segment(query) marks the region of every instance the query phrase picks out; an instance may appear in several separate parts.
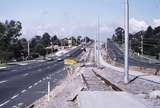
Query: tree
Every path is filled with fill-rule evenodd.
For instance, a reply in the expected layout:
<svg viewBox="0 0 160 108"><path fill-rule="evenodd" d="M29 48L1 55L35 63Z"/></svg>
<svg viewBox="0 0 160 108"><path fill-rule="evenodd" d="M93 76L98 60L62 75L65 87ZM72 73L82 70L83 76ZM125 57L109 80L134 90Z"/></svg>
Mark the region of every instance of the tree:
<svg viewBox="0 0 160 108"><path fill-rule="evenodd" d="M7 21L7 19L5 23L1 22L0 23L0 54L1 52L0 60L3 61L7 61L8 59L12 59L10 58L14 56L11 54L13 54L11 49L10 49L13 42L18 39L18 37L22 36L21 35L21 32L22 26L20 22L18 21L13 21L15 20Z"/></svg>
<svg viewBox="0 0 160 108"><path fill-rule="evenodd" d="M81 40L82 36L78 36L77 39L77 45L80 45L81 44Z"/></svg>
<svg viewBox="0 0 160 108"><path fill-rule="evenodd" d="M114 41L115 41L120 44L124 43L124 39L123 41L124 37L124 34L125 32L123 28L121 27L119 27L115 29L115 34L113 35L114 37L113 36Z"/></svg>
<svg viewBox="0 0 160 108"><path fill-rule="evenodd" d="M24 58L28 57L28 41L24 38L18 40L22 48L21 51L21 53Z"/></svg>
<svg viewBox="0 0 160 108"><path fill-rule="evenodd" d="M52 44L55 45L60 45L60 41L57 36L58 35L54 35L51 39Z"/></svg>
<svg viewBox="0 0 160 108"><path fill-rule="evenodd" d="M151 26L149 26L146 31L144 36L144 40L145 39L153 38L153 30Z"/></svg>
<svg viewBox="0 0 160 108"><path fill-rule="evenodd" d="M36 36L31 39L30 46L32 50L34 50L36 45L40 43L41 43L41 36L36 35Z"/></svg>
<svg viewBox="0 0 160 108"><path fill-rule="evenodd" d="M72 36L73 37L68 38L72 41L72 45L74 46L78 43L77 42L76 38Z"/></svg>
<svg viewBox="0 0 160 108"><path fill-rule="evenodd" d="M36 52L40 55L44 57L44 60L46 55L46 50L44 46L42 44L38 44L35 46Z"/></svg>
<svg viewBox="0 0 160 108"><path fill-rule="evenodd" d="M156 27L153 31L154 36L155 35L159 33L160 33L160 26Z"/></svg>
<svg viewBox="0 0 160 108"><path fill-rule="evenodd" d="M47 33L45 32L42 36L41 41L44 47L46 47L50 45L51 45L51 36Z"/></svg>
<svg viewBox="0 0 160 108"><path fill-rule="evenodd" d="M68 46L68 38L64 38L60 40L62 46Z"/></svg>

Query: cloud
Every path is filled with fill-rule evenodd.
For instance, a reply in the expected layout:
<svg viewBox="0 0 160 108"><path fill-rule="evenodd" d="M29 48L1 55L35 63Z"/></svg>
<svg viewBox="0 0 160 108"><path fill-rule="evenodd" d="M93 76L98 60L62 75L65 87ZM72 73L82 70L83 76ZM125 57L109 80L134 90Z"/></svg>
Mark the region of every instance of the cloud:
<svg viewBox="0 0 160 108"><path fill-rule="evenodd" d="M148 25L145 21L141 21L134 18L132 18L129 20L130 28L131 33L132 32L136 32L142 30L147 30L145 29L149 26Z"/></svg>
<svg viewBox="0 0 160 108"><path fill-rule="evenodd" d="M153 26L155 27L160 26L160 19L154 19L153 22Z"/></svg>

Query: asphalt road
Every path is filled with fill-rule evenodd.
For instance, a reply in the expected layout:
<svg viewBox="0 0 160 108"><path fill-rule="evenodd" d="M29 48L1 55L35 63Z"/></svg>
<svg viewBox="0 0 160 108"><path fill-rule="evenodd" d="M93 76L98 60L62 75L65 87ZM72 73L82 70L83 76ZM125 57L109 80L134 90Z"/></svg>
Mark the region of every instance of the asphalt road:
<svg viewBox="0 0 160 108"><path fill-rule="evenodd" d="M79 48L74 49L66 54L60 57L62 60L60 61L56 60L52 61L48 61L39 63L35 63L23 66L15 66L8 68L4 71L1 71L0 74L0 108L21 108L25 107L29 105L36 100L43 96L47 93L47 84L49 79L51 82L51 89L52 89L56 86L58 81L62 80L65 76L64 69L63 59L69 56L70 57L78 59L81 52L82 52L81 47L77 47ZM50 75L50 80L49 78Z"/></svg>
<svg viewBox="0 0 160 108"><path fill-rule="evenodd" d="M124 64L124 53L110 40L108 40L107 43L107 49L108 53L112 60L113 60L118 63L123 64ZM128 62L130 66L140 66L146 68L153 68L160 69L160 64L146 62L139 60L134 59L130 57L129 56Z"/></svg>

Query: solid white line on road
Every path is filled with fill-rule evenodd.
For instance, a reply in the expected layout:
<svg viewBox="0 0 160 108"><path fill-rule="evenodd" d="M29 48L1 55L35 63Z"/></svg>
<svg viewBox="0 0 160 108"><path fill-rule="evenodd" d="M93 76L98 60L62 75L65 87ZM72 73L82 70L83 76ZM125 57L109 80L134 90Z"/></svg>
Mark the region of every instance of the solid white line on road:
<svg viewBox="0 0 160 108"><path fill-rule="evenodd" d="M13 99L19 96L19 94L15 95L10 98Z"/></svg>
<svg viewBox="0 0 160 108"><path fill-rule="evenodd" d="M27 91L25 89L20 92L23 93Z"/></svg>
<svg viewBox="0 0 160 108"><path fill-rule="evenodd" d="M3 106L9 102L11 101L9 100L5 101L4 103L0 104L0 108L1 107Z"/></svg>
<svg viewBox="0 0 160 108"><path fill-rule="evenodd" d="M28 76L30 74L27 73L22 76Z"/></svg>
<svg viewBox="0 0 160 108"><path fill-rule="evenodd" d="M0 81L0 84L7 82L9 80L2 80L4 81Z"/></svg>
<svg viewBox="0 0 160 108"><path fill-rule="evenodd" d="M32 88L32 86L29 86L28 89Z"/></svg>

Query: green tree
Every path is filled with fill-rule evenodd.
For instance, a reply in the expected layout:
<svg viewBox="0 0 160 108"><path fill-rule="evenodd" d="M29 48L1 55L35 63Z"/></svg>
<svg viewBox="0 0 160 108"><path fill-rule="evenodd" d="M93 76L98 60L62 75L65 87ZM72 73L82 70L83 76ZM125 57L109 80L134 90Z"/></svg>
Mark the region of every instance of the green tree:
<svg viewBox="0 0 160 108"><path fill-rule="evenodd" d="M42 36L41 41L44 47L46 47L50 45L51 45L51 36L47 33L45 32Z"/></svg>
<svg viewBox="0 0 160 108"><path fill-rule="evenodd" d="M51 39L51 41L53 44L54 45L60 45L60 41L58 37L56 36L58 35L54 35Z"/></svg>
<svg viewBox="0 0 160 108"><path fill-rule="evenodd" d="M35 46L36 52L40 55L44 57L45 60L46 54L47 53L45 48L42 44L38 44Z"/></svg>
<svg viewBox="0 0 160 108"><path fill-rule="evenodd" d="M15 54L11 52L14 50L11 50L11 46L15 40L19 39L17 38L21 36L21 32L22 26L20 22L18 21L13 21L15 20L7 21L7 19L5 23L1 22L0 23L0 51L1 55L0 58L1 62L4 61L6 62L7 61L12 57L15 56L11 54Z"/></svg>
<svg viewBox="0 0 160 108"><path fill-rule="evenodd" d="M121 27L119 27L115 29L114 40L115 41L120 44L124 43L124 34L125 32L123 28Z"/></svg>
<svg viewBox="0 0 160 108"><path fill-rule="evenodd" d="M76 38L72 36L73 37L68 38L72 41L72 45L74 46L77 45L77 42Z"/></svg>
<svg viewBox="0 0 160 108"><path fill-rule="evenodd" d="M81 44L81 40L82 36L78 36L77 39L77 45L80 45Z"/></svg>
<svg viewBox="0 0 160 108"><path fill-rule="evenodd" d="M149 26L146 31L144 36L144 40L145 39L153 38L153 32L154 32L152 27L150 26Z"/></svg>

